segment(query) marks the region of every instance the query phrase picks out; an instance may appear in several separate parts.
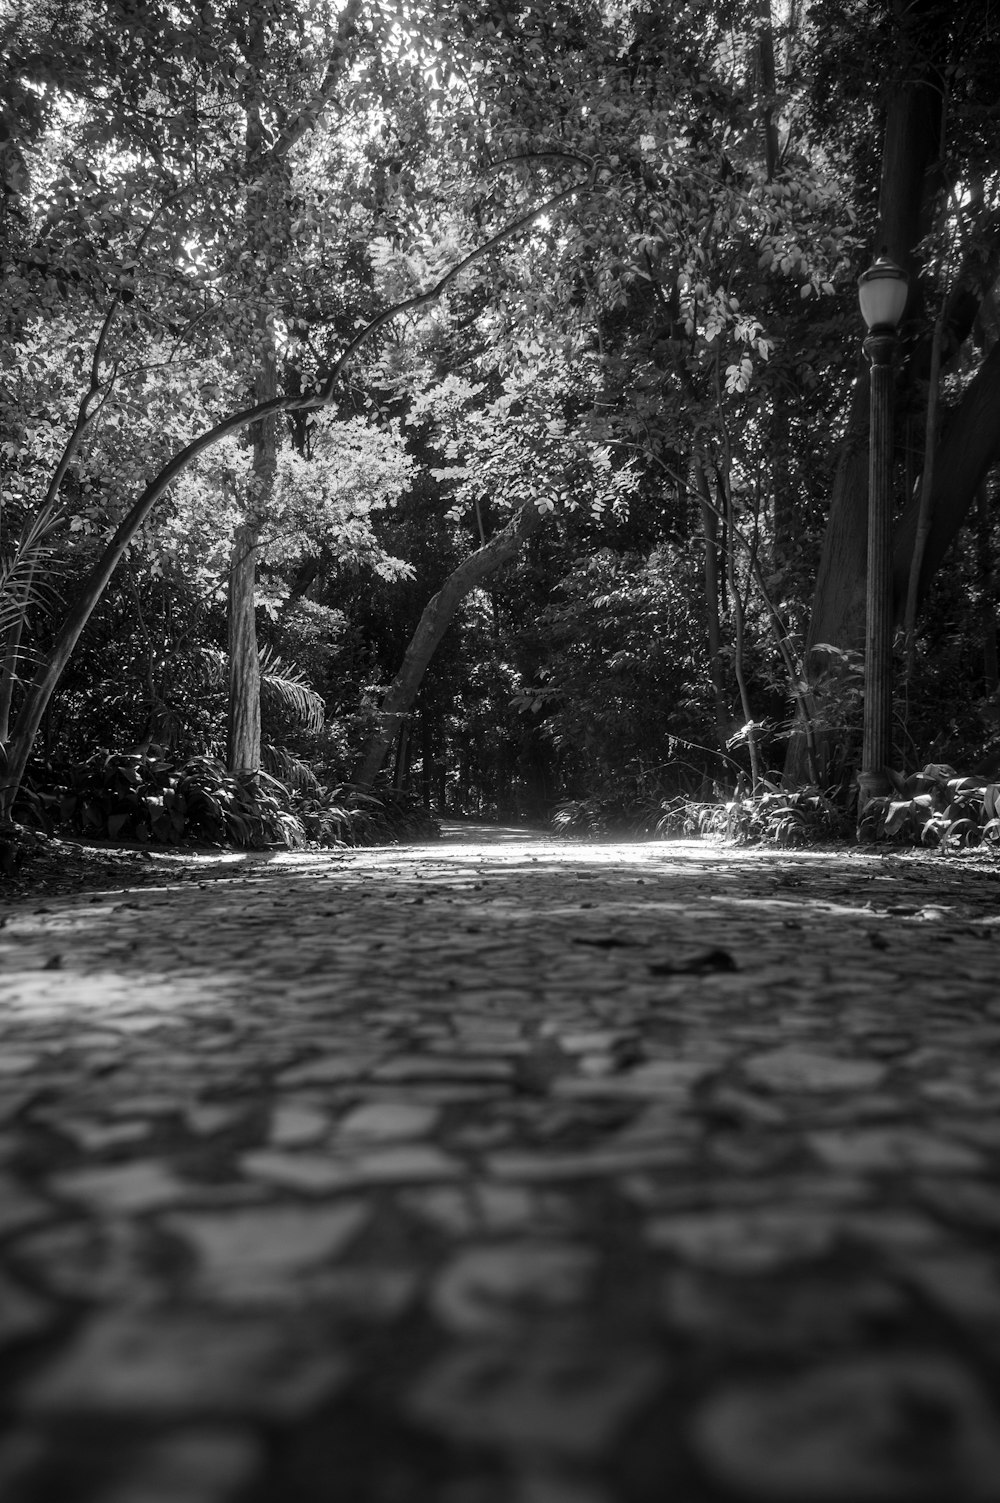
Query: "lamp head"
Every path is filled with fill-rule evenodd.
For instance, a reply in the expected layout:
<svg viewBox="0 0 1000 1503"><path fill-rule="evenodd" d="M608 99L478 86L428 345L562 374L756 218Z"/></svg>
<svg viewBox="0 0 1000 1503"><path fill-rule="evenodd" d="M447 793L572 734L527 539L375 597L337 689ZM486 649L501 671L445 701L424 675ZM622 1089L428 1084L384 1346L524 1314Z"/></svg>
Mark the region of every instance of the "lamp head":
<svg viewBox="0 0 1000 1503"><path fill-rule="evenodd" d="M906 304L908 291L908 274L883 253L875 261L859 278L859 298L861 313L870 332L883 332L896 330Z"/></svg>

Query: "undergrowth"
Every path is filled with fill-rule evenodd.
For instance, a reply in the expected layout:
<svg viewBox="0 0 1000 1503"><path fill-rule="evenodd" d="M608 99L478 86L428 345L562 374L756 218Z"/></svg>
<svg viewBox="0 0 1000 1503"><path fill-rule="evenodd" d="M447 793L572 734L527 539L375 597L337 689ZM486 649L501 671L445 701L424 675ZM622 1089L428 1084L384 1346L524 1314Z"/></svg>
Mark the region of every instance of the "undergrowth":
<svg viewBox="0 0 1000 1503"><path fill-rule="evenodd" d="M893 795L869 800L859 827L854 799L839 789L823 790L813 785L790 791L764 779L755 791L741 791L708 801L680 795L650 805L630 804L616 794L560 804L552 820L558 834L595 838L687 838L716 837L737 845L774 845L784 847L862 841L934 848L943 852L980 847L1000 854L1000 783L962 776L948 764L929 764L911 775L889 772Z"/></svg>
<svg viewBox="0 0 1000 1503"><path fill-rule="evenodd" d="M889 776L894 788L894 796L871 800L866 807L859 834L862 839L897 841L901 843L949 849L961 849L983 845L1000 853L1000 783L962 776L949 764L928 764L920 771L907 776L890 771Z"/></svg>
<svg viewBox="0 0 1000 1503"><path fill-rule="evenodd" d="M813 786L786 792L768 783L753 793L747 792L722 801L698 802L681 798L665 802L655 832L662 838L715 836L737 845L771 844L782 846L807 845L835 841L843 842L854 839L854 819L833 796Z"/></svg>
<svg viewBox="0 0 1000 1503"><path fill-rule="evenodd" d="M178 763L155 747L146 752L124 753L98 752L81 764L39 766L22 786L12 814L17 822L49 834L71 834L97 840L170 845L232 845L244 848L371 845L434 835L437 827L413 797L389 791L375 796L346 784L328 789L316 779L299 778L292 788L268 771L232 775L214 758L199 755Z"/></svg>

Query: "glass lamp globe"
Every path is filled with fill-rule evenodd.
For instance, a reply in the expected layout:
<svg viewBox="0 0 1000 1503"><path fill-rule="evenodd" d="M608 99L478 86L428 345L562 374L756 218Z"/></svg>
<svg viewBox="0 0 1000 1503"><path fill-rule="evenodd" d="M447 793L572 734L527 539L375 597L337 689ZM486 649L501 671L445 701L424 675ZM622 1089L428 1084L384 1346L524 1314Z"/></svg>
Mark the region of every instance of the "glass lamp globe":
<svg viewBox="0 0 1000 1503"><path fill-rule="evenodd" d="M895 329L901 317L906 303L908 291L908 277L905 271L885 255L880 255L869 269L862 273L859 279L859 299L862 316L869 330L874 332Z"/></svg>

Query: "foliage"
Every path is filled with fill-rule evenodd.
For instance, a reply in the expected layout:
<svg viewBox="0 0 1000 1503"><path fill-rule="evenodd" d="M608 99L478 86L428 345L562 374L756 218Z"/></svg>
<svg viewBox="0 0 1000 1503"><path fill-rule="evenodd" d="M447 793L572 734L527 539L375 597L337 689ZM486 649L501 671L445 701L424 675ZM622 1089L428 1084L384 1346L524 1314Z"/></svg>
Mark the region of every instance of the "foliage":
<svg viewBox="0 0 1000 1503"><path fill-rule="evenodd" d="M605 794L617 786L626 804L634 800L637 760L645 769L639 803L647 802L650 782L680 777L684 787L685 759L699 771L720 771L720 753L712 753L711 692L700 592L700 569L692 550L665 543L647 556L604 548L584 556L558 584L552 600L540 613L539 665L533 677L514 698L516 708L556 750L566 787L579 793Z"/></svg>
<svg viewBox="0 0 1000 1503"><path fill-rule="evenodd" d="M772 638L802 642L859 345L852 282L871 246L884 92L927 64L926 50L905 51L888 0L769 7L702 0L681 7L494 0L249 0L248 5L71 0L0 19L2 119L0 440L6 487L0 533L0 621L14 721L25 700L25 666L50 652L61 618L149 481L193 439L216 434L155 502L82 636L45 721L46 758L90 764L95 747L165 745L172 764L219 753L225 740L224 601L234 526L250 516L259 527L259 618L269 770L294 787L305 823L344 840L369 817L338 790L362 749L379 687L392 679L421 608L455 564L526 502L553 515L545 537L464 607L423 686L393 776L469 808L557 805L566 828L638 827L675 794L691 800L747 762L746 727L787 724L789 671ZM939 79L948 114L912 280L931 315L950 294L995 277L999 178L992 119L995 27L983 6L913 6L948 45ZM997 501L985 498L979 552L956 548L924 616L904 717L908 760L969 763L996 750L994 707ZM838 637L827 647L816 720L848 768L855 763L860 706L858 660ZM216 432L271 381L281 403L324 389L325 413L289 409L276 427L274 484L263 486L246 434ZM733 827L797 839L828 817L810 789L781 805L734 800ZM944 390L957 400L998 334L985 303ZM926 399L915 327L899 407L912 435ZM438 299L389 318L471 255ZM776 48L776 78L764 78L765 40Z"/></svg>
<svg viewBox="0 0 1000 1503"><path fill-rule="evenodd" d="M960 849L983 844L1000 850L1000 783L961 776L948 764L928 764L921 771L907 776L891 772L896 797L870 800L863 814L861 838L869 840L881 839L937 847L942 850Z"/></svg>
<svg viewBox="0 0 1000 1503"><path fill-rule="evenodd" d="M811 786L789 792L767 782L755 792L738 792L728 799L706 803L680 798L665 803L655 831L660 837L669 838L709 835L719 837L737 845L770 844L781 846L805 845L853 838L853 829L843 808L839 806L830 793Z"/></svg>
<svg viewBox="0 0 1000 1503"><path fill-rule="evenodd" d="M262 698L262 708L266 707L268 698L304 729L315 733L322 730L325 718L325 707L322 697L308 684L300 670L287 667L276 652L266 646L259 652Z"/></svg>
<svg viewBox="0 0 1000 1503"><path fill-rule="evenodd" d="M265 772L249 777L228 774L222 764L208 756L195 757L179 764L152 750L145 753L96 753L82 763L46 769L43 784L38 776L25 786L14 815L50 833L65 831L100 839L168 844L201 843L256 847L305 844L305 831L292 810L288 789Z"/></svg>
<svg viewBox="0 0 1000 1503"><path fill-rule="evenodd" d="M393 843L400 840L423 841L437 837L440 829L418 800L408 794L384 790L376 797L363 790L342 785L331 789L295 790L292 794L292 807L310 842L323 846L361 846Z"/></svg>
<svg viewBox="0 0 1000 1503"><path fill-rule="evenodd" d="M644 838L654 833L661 805L660 801L648 801L644 805L626 793L620 791L592 795L584 799L564 800L557 805L551 819L552 828L559 836L589 839L621 839Z"/></svg>
<svg viewBox="0 0 1000 1503"><path fill-rule="evenodd" d="M962 776L946 764L927 764L921 771L908 775L890 772L896 795L868 800L856 837L864 841L930 846L945 852L983 845L1000 852L1000 783ZM855 837L855 813L835 791L804 788L788 792L768 783L755 792L737 793L729 799L701 802L681 796L665 802L655 833L664 838L712 836L737 844L809 845L833 840L852 841Z"/></svg>
<svg viewBox="0 0 1000 1503"><path fill-rule="evenodd" d="M203 755L178 763L156 748L142 754L97 753L83 763L44 768L24 785L14 815L25 824L48 834L71 833L97 840L168 845L208 844L244 847L364 845L436 836L437 825L410 795L389 793L376 798L348 786L327 789L313 777L292 788L265 771L252 776L231 775L217 760Z"/></svg>

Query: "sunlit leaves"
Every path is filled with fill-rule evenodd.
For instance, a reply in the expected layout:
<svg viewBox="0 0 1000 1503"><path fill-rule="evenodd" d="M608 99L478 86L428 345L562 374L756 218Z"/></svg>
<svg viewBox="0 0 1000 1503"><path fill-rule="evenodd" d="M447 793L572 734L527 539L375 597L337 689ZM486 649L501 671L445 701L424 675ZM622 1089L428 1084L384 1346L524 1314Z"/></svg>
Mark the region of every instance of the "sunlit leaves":
<svg viewBox="0 0 1000 1503"><path fill-rule="evenodd" d="M542 515L585 510L598 519L607 507L623 507L633 481L627 466L612 470L607 448L594 443L585 421L569 422L565 409L582 397L584 370L554 363L537 366L531 374L507 376L500 396L488 403L476 401L480 388L446 378L441 387L424 392L418 413L433 418L437 439L447 463L433 472L452 491L453 501L449 515L456 522L486 504L492 512L510 513L531 501ZM597 373L591 365L591 381Z"/></svg>

